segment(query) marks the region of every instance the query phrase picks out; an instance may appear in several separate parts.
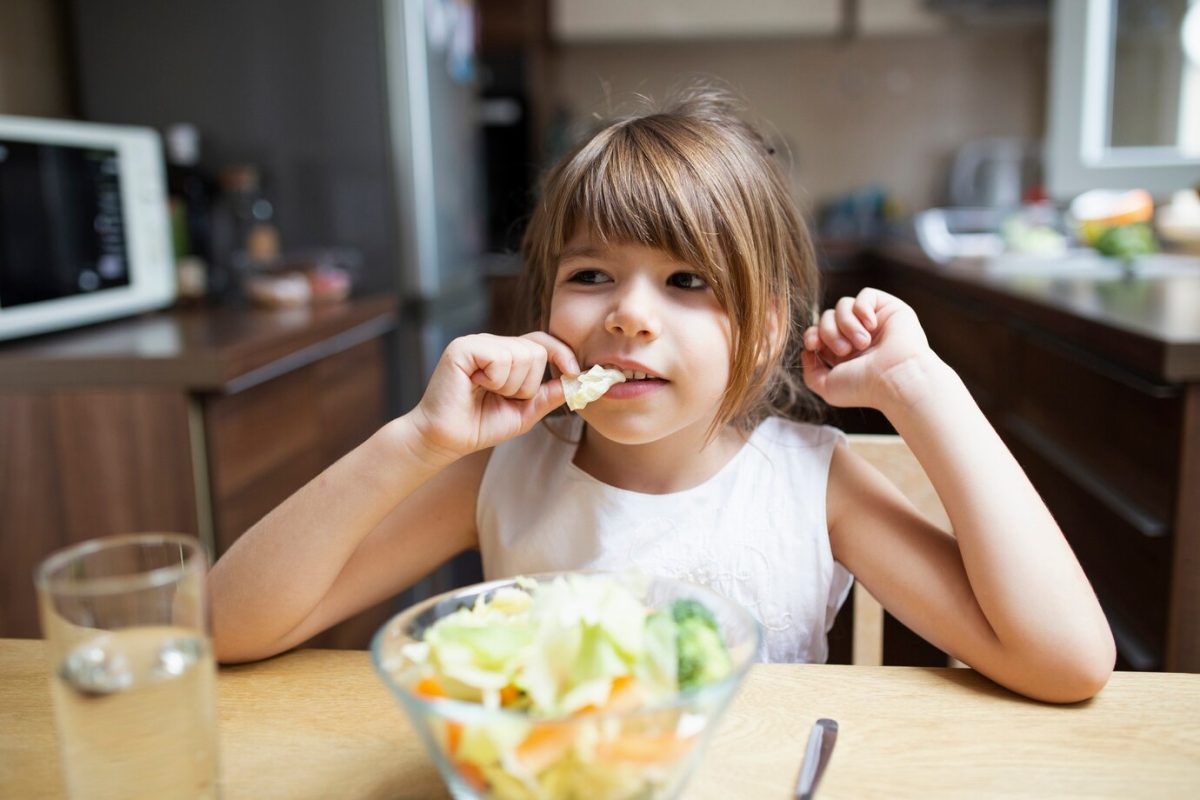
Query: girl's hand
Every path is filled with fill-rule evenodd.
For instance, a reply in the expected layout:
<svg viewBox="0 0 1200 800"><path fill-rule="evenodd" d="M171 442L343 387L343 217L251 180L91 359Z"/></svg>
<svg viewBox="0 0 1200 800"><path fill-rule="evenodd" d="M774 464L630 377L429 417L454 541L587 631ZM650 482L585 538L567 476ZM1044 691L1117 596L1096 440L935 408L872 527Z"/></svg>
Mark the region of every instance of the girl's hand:
<svg viewBox="0 0 1200 800"><path fill-rule="evenodd" d="M841 407L868 407L887 412L886 406L897 398L907 396L906 381L921 360L931 355L926 337L913 310L896 297L872 288L865 288L854 298L842 297L833 308L823 311L817 324L804 330L802 360L806 385L829 404Z"/></svg>
<svg viewBox="0 0 1200 800"><path fill-rule="evenodd" d="M555 378L543 383L547 365L552 364L561 371L574 374L580 371L575 355L565 343L543 332L533 332L520 337L504 337L487 334L472 335L456 339L447 346L414 413L414 420L424 445L434 458L450 462L468 454L493 446L527 431L553 409L564 402L562 383Z"/></svg>

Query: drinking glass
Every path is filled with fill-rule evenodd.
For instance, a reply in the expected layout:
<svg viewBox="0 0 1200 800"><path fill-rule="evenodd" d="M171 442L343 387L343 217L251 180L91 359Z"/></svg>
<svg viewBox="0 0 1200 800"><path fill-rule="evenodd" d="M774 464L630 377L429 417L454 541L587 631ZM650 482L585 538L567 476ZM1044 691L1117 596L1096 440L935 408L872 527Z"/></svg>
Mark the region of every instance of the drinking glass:
<svg viewBox="0 0 1200 800"><path fill-rule="evenodd" d="M65 781L69 798L218 798L215 690L216 676L206 598L207 555L197 538L180 534L154 533L121 535L86 541L50 555L35 571L42 630L50 660L51 688Z"/></svg>

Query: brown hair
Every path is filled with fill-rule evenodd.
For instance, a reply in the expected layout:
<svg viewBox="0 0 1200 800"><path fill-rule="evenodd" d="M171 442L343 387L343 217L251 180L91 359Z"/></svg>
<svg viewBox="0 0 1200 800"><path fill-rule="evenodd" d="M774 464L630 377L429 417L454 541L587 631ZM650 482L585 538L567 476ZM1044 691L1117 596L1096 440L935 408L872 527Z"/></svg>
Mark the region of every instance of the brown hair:
<svg viewBox="0 0 1200 800"><path fill-rule="evenodd" d="M684 90L659 110L621 119L604 127L568 154L549 172L522 242L524 269L521 295L527 303L527 328L546 329L555 274L562 251L579 226L585 225L599 242L635 243L662 249L702 274L729 316L732 330L731 378L710 434L729 422L748 430L769 414L814 418L818 405L800 376L800 333L813 317L819 290L818 272L809 233L791 197L784 174L762 134L740 118L728 93L703 87ZM769 335L778 323L778 337Z"/></svg>

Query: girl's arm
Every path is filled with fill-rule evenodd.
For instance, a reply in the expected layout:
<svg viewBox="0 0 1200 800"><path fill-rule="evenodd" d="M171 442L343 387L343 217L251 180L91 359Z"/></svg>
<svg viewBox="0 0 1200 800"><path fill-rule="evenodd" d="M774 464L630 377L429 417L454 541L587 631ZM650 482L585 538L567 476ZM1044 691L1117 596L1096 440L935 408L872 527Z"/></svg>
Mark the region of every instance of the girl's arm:
<svg viewBox="0 0 1200 800"><path fill-rule="evenodd" d="M387 425L308 483L239 538L214 566L209 578L215 650L220 662L245 661L266 657L290 648L343 619L403 589L447 559L475 544L475 498L491 446L523 433L564 400L560 381L541 382L551 360L562 372L578 372L575 356L566 345L544 333L517 338L477 335L456 340L447 347L417 408Z"/></svg>
<svg viewBox="0 0 1200 800"><path fill-rule="evenodd" d="M830 534L835 554L895 616L937 646L1008 687L1037 699L1071 703L1094 695L1106 682L1116 660L1112 635L1093 590L1048 509L955 373L930 350L912 309L892 296L867 288L854 299L844 298L805 334L804 364L807 384L833 405L872 407L882 411L911 448L936 488L953 528L953 537L932 527L881 475L846 448L838 448L831 465L829 495Z"/></svg>

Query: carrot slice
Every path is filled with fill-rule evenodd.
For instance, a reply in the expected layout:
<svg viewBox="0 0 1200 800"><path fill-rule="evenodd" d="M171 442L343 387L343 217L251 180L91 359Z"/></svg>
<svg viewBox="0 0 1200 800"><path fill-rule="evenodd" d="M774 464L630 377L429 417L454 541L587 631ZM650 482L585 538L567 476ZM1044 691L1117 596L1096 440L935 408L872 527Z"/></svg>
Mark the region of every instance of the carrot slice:
<svg viewBox="0 0 1200 800"><path fill-rule="evenodd" d="M641 705L641 693L635 678L631 673L613 678L608 699L603 703L598 705L590 703L579 708L575 713L579 714L596 713L620 713L633 710Z"/></svg>
<svg viewBox="0 0 1200 800"><path fill-rule="evenodd" d="M695 737L678 737L671 733L662 734L626 734L597 743L595 753L601 759L613 761L628 761L640 763L666 763L675 761L688 753L695 743Z"/></svg>
<svg viewBox="0 0 1200 800"><path fill-rule="evenodd" d="M518 699L520 695L520 691L516 686L509 684L500 689L500 701L502 706L510 705Z"/></svg>
<svg viewBox="0 0 1200 800"><path fill-rule="evenodd" d="M642 704L642 692L634 676L630 674L614 678L608 701L601 706L599 710L605 713L621 713L634 710Z"/></svg>
<svg viewBox="0 0 1200 800"><path fill-rule="evenodd" d="M456 754L460 746L463 733L463 724L449 719L446 723L446 746L450 756Z"/></svg>
<svg viewBox="0 0 1200 800"><path fill-rule="evenodd" d="M488 787L488 782L482 770L477 764L463 760L457 760L455 764L460 777L476 791L481 793L486 791Z"/></svg>
<svg viewBox="0 0 1200 800"><path fill-rule="evenodd" d="M524 767L534 774L538 774L557 760L570 749L574 740L574 725L560 723L542 723L534 726L519 745L515 749L514 754Z"/></svg>
<svg viewBox="0 0 1200 800"><path fill-rule="evenodd" d="M429 698L443 698L448 697L448 694L436 677L428 676L419 680L413 688L414 693Z"/></svg>

